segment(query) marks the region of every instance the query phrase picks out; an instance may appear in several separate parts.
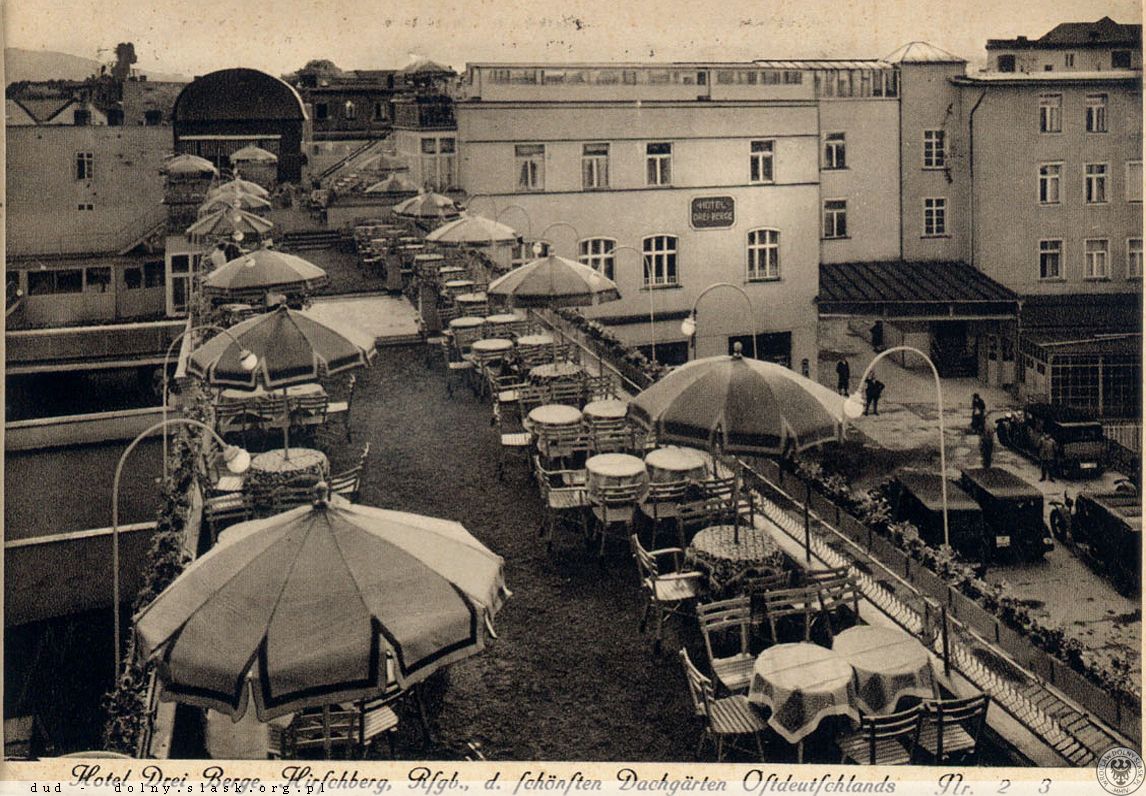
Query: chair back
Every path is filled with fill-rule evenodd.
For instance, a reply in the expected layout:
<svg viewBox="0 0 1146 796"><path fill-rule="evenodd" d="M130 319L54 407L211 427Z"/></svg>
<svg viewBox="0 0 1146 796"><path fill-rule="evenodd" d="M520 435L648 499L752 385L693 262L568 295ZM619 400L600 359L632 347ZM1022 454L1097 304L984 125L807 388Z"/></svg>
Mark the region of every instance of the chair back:
<svg viewBox="0 0 1146 796"><path fill-rule="evenodd" d="M865 760L857 761L863 764L875 765L881 763L878 753L890 742L902 742L911 753L911 762L914 762L923 716L923 705L917 705L906 710L886 715L875 715L861 714L858 733L862 736L867 753Z"/></svg>
<svg viewBox="0 0 1146 796"><path fill-rule="evenodd" d="M597 487L590 492L590 497L593 502L606 507L622 507L635 506L644 488L639 482L633 484L605 485Z"/></svg>
<svg viewBox="0 0 1146 796"><path fill-rule="evenodd" d="M356 502L360 491L362 468L361 464L346 471L329 476L329 485L331 492L346 498L352 502Z"/></svg>
<svg viewBox="0 0 1146 796"><path fill-rule="evenodd" d="M322 749L328 744L335 747L358 746L361 742L361 716L358 710L329 709L326 716L320 711L298 713L290 725L291 745L295 751Z"/></svg>
<svg viewBox="0 0 1146 796"><path fill-rule="evenodd" d="M548 389L541 385L536 385L527 383L518 389L518 398L521 405L522 417L526 416L530 410L548 402L549 398Z"/></svg>
<svg viewBox="0 0 1146 796"><path fill-rule="evenodd" d="M645 498L645 502L653 504L662 503L680 503L686 494L689 484L686 480L658 483L650 483Z"/></svg>
<svg viewBox="0 0 1146 796"><path fill-rule="evenodd" d="M261 420L265 422L275 423L282 420L287 413L287 400L280 394L276 395L268 394L259 397L254 403L256 413Z"/></svg>
<svg viewBox="0 0 1146 796"><path fill-rule="evenodd" d="M601 400L612 399L616 397L616 392L612 376L609 374L585 377L585 398L586 402L597 400Z"/></svg>
<svg viewBox="0 0 1146 796"><path fill-rule="evenodd" d="M565 404L577 407L582 406L583 386L579 381L565 380L558 380L549 385L550 399L552 403L561 404Z"/></svg>
<svg viewBox="0 0 1146 796"><path fill-rule="evenodd" d="M213 539L217 536L223 525L227 525L248 520L253 517L252 501L249 495L229 493L220 497L204 501L203 508L203 519L210 527Z"/></svg>
<svg viewBox="0 0 1146 796"><path fill-rule="evenodd" d="M723 635L732 630L737 631L739 638L739 653L749 654L749 631L751 616L749 597L742 595L725 600L710 602L706 604L700 603L696 606L697 620L703 636L707 653L710 661L715 660L712 643L712 635Z"/></svg>
<svg viewBox="0 0 1146 796"><path fill-rule="evenodd" d="M654 580L660 576L659 567L654 556L641 544L639 538L635 533L630 536L631 547L638 569L639 576L642 580L647 579Z"/></svg>
<svg viewBox="0 0 1146 796"><path fill-rule="evenodd" d="M597 453L620 452L628 452L634 449L633 435L631 431L623 422L617 425L605 425L594 423L590 428L590 438L592 442L593 450Z"/></svg>
<svg viewBox="0 0 1146 796"><path fill-rule="evenodd" d="M804 641L810 640L811 618L816 608L818 593L816 589L807 587L785 589L776 589L766 592L763 596L764 611L769 623L773 641L779 644L778 625L779 620L793 616L802 616L804 620Z"/></svg>
<svg viewBox="0 0 1146 796"><path fill-rule="evenodd" d="M294 405L292 415L296 418L303 421L312 420L317 420L323 424L326 420L327 411L329 404L329 397L325 394L301 395L293 401Z"/></svg>
<svg viewBox="0 0 1146 796"><path fill-rule="evenodd" d="M822 569L812 569L803 571L801 578L803 584L810 585L827 583L833 581L838 581L846 579L849 574L849 569L846 565L841 567Z"/></svg>
<svg viewBox="0 0 1146 796"><path fill-rule="evenodd" d="M762 623L766 617L765 596L769 591L788 589L791 584L791 575L787 572L761 575L750 571L741 580L741 591L749 598L753 624Z"/></svg>
<svg viewBox="0 0 1146 796"><path fill-rule="evenodd" d="M713 498L730 503L735 489L736 479L734 475L729 477L714 477L705 479L700 482L700 486L706 498Z"/></svg>
<svg viewBox="0 0 1146 796"><path fill-rule="evenodd" d="M315 498L315 486L317 481L313 479L300 479L300 480L281 485L274 489L271 494L272 507L276 514L299 506L308 504L313 502Z"/></svg>
<svg viewBox="0 0 1146 796"><path fill-rule="evenodd" d="M926 722L935 727L935 755L937 763L942 762L947 754L944 750L944 741L945 731L949 734L957 727L962 729L971 738L974 745L970 750L958 749L972 758L977 756L983 728L991 699L990 695L982 693L969 697L957 699L932 701L924 704Z"/></svg>
<svg viewBox="0 0 1146 796"><path fill-rule="evenodd" d="M695 715L709 720L710 706L714 698L714 690L712 681L698 670L691 660L686 649L682 648L680 653L684 670Z"/></svg>

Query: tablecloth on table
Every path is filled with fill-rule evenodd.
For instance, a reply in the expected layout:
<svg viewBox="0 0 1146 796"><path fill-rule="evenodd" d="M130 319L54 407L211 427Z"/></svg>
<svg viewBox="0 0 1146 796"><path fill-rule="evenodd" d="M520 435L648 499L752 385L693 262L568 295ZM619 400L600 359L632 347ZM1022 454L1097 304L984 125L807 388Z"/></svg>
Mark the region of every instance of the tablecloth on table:
<svg viewBox="0 0 1146 796"><path fill-rule="evenodd" d="M854 670L857 684L856 705L866 713L880 714L893 712L899 699L906 696L916 696L924 699L934 697L934 677L927 651L918 640L896 629L868 625L853 627L836 636L833 642L833 650L848 662Z"/></svg>
<svg viewBox="0 0 1146 796"><path fill-rule="evenodd" d="M858 713L855 707L855 681L851 666L835 652L813 644L798 643L776 645L766 650L757 658L747 699L756 704L771 708L768 724L783 738L793 744L798 743L815 730L823 719L832 715L847 715L858 721Z"/></svg>
<svg viewBox="0 0 1146 796"><path fill-rule="evenodd" d="M735 540L735 528L729 524L705 528L696 534L686 551L686 562L706 572L710 579L710 584L720 597L723 585L748 570L754 570L763 575L784 572L786 560L782 550L766 531L756 528L739 528L739 544Z"/></svg>

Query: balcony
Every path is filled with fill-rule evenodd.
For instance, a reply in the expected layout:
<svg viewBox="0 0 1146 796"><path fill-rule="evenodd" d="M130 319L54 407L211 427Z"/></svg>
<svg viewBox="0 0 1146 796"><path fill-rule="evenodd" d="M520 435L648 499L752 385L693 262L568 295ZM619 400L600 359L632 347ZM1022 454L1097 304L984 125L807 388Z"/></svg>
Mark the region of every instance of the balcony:
<svg viewBox="0 0 1146 796"><path fill-rule="evenodd" d="M423 130L456 130L456 121L453 100L445 96L417 96L395 102L393 127L400 129Z"/></svg>

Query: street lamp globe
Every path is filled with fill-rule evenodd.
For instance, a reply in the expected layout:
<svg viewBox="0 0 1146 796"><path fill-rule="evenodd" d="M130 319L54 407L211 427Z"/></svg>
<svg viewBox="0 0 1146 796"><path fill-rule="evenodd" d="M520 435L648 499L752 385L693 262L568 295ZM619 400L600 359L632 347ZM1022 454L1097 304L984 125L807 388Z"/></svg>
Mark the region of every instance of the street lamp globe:
<svg viewBox="0 0 1146 796"><path fill-rule="evenodd" d="M864 401L859 392L857 391L848 396L844 403L843 409L846 416L850 419L856 419L863 415Z"/></svg>
<svg viewBox="0 0 1146 796"><path fill-rule="evenodd" d="M257 366L259 361L258 356L248 349L242 349L240 352L240 364L243 370L247 372L253 372Z"/></svg>
<svg viewBox="0 0 1146 796"><path fill-rule="evenodd" d="M223 451L223 456L226 467L231 473L238 474L242 474L248 470L251 462L251 455L246 449L232 445L227 445Z"/></svg>
<svg viewBox="0 0 1146 796"><path fill-rule="evenodd" d="M690 315L684 319L681 324L681 332L687 337L691 338L696 333L696 323L695 318L691 315Z"/></svg>

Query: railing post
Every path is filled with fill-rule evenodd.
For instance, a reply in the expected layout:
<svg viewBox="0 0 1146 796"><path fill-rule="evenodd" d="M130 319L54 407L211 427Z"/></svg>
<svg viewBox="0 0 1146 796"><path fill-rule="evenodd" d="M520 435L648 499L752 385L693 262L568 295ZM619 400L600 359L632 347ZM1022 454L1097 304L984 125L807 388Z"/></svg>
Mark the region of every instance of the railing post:
<svg viewBox="0 0 1146 796"><path fill-rule="evenodd" d="M810 539L810 519L809 506L811 490L810 482L805 482L805 495L803 509L803 517L805 536L805 555L807 564L811 562Z"/></svg>
<svg viewBox="0 0 1146 796"><path fill-rule="evenodd" d="M946 677L950 677L949 628L947 606L941 606L941 618L942 624L941 628L942 634L942 650L944 666L944 673Z"/></svg>

